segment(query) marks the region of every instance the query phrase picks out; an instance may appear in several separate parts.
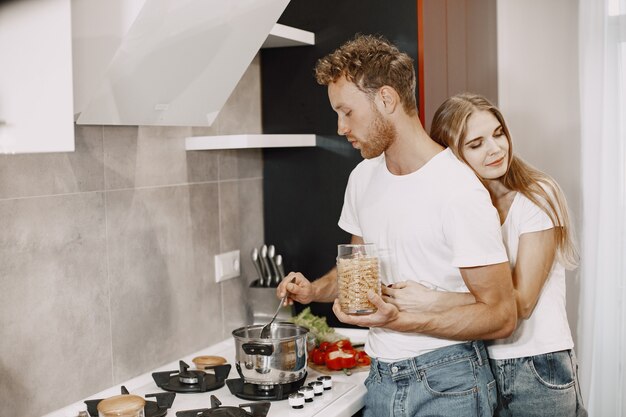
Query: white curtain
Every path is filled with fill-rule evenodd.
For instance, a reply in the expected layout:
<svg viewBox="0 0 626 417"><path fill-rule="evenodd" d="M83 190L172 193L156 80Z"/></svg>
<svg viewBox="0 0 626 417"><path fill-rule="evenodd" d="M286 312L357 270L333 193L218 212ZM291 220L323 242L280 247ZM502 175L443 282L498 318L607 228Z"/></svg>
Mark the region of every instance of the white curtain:
<svg viewBox="0 0 626 417"><path fill-rule="evenodd" d="M579 27L581 106L581 145L582 222L581 303L579 309L580 317L577 348L579 359L582 391L591 417L626 417L626 144L626 0L579 0Z"/></svg>

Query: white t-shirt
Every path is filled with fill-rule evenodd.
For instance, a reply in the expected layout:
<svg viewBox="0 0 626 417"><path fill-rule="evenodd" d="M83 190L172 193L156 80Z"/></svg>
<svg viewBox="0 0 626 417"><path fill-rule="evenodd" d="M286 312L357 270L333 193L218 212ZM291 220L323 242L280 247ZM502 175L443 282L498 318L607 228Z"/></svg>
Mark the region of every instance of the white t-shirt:
<svg viewBox="0 0 626 417"><path fill-rule="evenodd" d="M573 343L566 313L566 293L565 268L556 259L545 282L534 310L529 319L518 321L518 328L509 338L493 341L488 346L489 357L495 359L507 359L531 356L573 348ZM525 233L535 232L550 229L554 227L552 222L546 213L522 194L518 192L515 196L502 228L502 233L512 270L515 268L520 236Z"/></svg>
<svg viewBox="0 0 626 417"><path fill-rule="evenodd" d="M508 261L502 239L498 215L490 200L489 194L469 167L458 160L450 150L446 149L435 156L418 170L408 175L397 176L388 172L384 156L362 161L351 173L346 190L339 226L351 234L363 237L365 243L376 243L381 264L381 278L384 284L408 280L425 281L445 291L468 291L460 274L459 268L495 264ZM370 356L390 360L402 359L415 356L459 342L420 334L397 332L381 328L373 328L369 331L365 350Z"/></svg>

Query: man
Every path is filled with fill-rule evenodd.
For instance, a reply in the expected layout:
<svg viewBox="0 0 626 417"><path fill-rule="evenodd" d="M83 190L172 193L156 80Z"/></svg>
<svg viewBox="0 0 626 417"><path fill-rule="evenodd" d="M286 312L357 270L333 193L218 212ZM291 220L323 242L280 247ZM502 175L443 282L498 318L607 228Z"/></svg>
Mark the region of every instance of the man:
<svg viewBox="0 0 626 417"><path fill-rule="evenodd" d="M516 313L510 269L500 233L498 216L486 190L470 169L427 135L418 118L415 96L415 75L411 58L382 38L370 36L358 36L316 63L316 77L319 84L327 85L330 103L338 116L338 131L366 158L350 174L339 226L353 235L352 243L376 243L381 257L385 284L408 280L427 282L444 291L470 291L476 303L420 314L402 311L370 291L369 298L379 310L371 315L351 316L342 313L336 300L333 309L340 321L370 328L365 349L373 359L368 379L365 416L492 416L496 399L494 383L483 343L468 340L502 338L511 334L516 327ZM311 284L301 273L290 273L277 289L277 294L302 303L334 301L337 294L337 273L334 269Z"/></svg>

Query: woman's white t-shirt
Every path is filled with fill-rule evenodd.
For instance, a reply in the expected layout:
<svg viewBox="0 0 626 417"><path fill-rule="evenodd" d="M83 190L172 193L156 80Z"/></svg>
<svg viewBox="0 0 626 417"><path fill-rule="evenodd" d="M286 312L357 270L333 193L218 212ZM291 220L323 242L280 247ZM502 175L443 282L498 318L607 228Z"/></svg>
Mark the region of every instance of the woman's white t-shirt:
<svg viewBox="0 0 626 417"><path fill-rule="evenodd" d="M545 282L534 310L528 319L518 321L518 326L516 330L509 338L492 341L487 346L490 359L508 359L531 356L573 348L573 342L566 313L566 294L565 267L555 259L553 266ZM554 225L546 213L522 194L518 192L515 197L502 227L502 234L512 270L516 265L519 241L522 234L552 229Z"/></svg>

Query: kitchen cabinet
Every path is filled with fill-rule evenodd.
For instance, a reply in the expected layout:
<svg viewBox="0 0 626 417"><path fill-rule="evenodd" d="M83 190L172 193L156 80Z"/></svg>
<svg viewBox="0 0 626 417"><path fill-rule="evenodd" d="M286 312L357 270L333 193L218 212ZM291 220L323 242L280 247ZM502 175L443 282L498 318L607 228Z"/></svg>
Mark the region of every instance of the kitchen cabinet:
<svg viewBox="0 0 626 417"><path fill-rule="evenodd" d="M74 133L72 97L71 9L69 0L52 0L46 1L25 0L5 3L0 8L0 58L2 62L0 73L0 153L61 152L74 151Z"/></svg>
<svg viewBox="0 0 626 417"><path fill-rule="evenodd" d="M9 153L35 152L65 152L74 150L74 124L115 125L210 126L248 66L260 48L279 48L314 44L314 33L275 23L290 0L190 0L182 3L177 0L104 0L88 2L78 0L13 1L0 7L0 53L4 64L0 76L0 152Z"/></svg>

